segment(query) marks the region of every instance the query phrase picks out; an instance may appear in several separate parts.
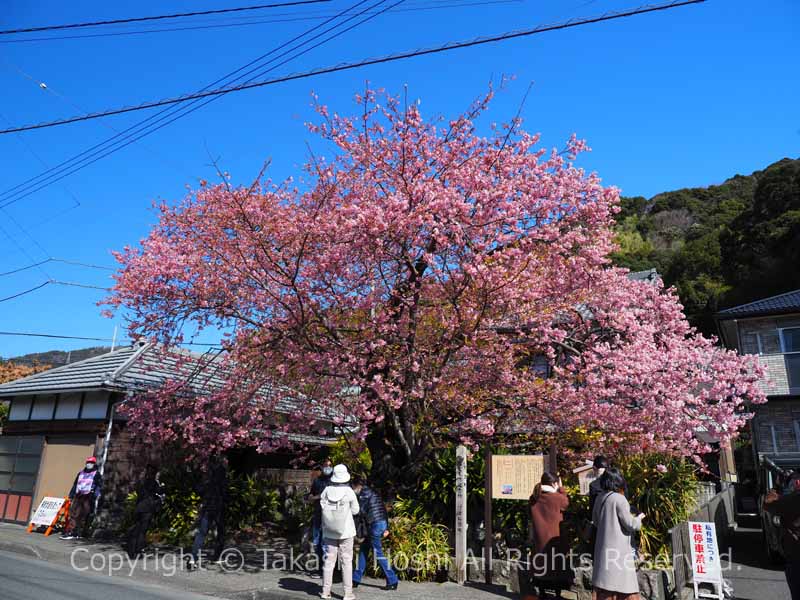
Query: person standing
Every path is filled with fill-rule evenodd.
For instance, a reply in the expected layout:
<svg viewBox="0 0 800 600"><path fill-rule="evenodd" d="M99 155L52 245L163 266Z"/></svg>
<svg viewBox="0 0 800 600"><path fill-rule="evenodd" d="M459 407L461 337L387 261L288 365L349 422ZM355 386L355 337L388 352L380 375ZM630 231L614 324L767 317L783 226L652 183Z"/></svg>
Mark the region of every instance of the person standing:
<svg viewBox="0 0 800 600"><path fill-rule="evenodd" d="M127 533L127 551L130 558L136 557L146 547L146 534L154 516L163 501L163 486L159 480L157 468L152 464L147 464L144 477L136 488L137 500L134 512L135 523Z"/></svg>
<svg viewBox="0 0 800 600"><path fill-rule="evenodd" d="M792 600L800 600L800 491L797 484L800 480L796 476L790 483L787 495L780 496L777 489L770 490L764 501L764 510L770 514L780 517L781 525L781 542L785 558L785 576L789 587Z"/></svg>
<svg viewBox="0 0 800 600"><path fill-rule="evenodd" d="M596 498L603 493L600 483L600 478L609 465L606 457L601 455L595 457L593 464L593 474L594 478L589 485L589 513L592 514Z"/></svg>
<svg viewBox="0 0 800 600"><path fill-rule="evenodd" d="M559 478L549 472L544 472L529 501L532 530L532 539L534 553L532 567L532 582L539 597L543 597L545 589L555 589L559 598L561 589L569 589L571 576L567 561L568 547L566 541L561 536L560 526L563 519L563 514L569 504L569 500Z"/></svg>
<svg viewBox="0 0 800 600"><path fill-rule="evenodd" d="M187 562L187 568L191 570L199 567L199 555L210 527L216 527L216 535L213 560L218 560L224 547L225 537L225 508L228 492L228 466L225 457L219 457L212 460L205 481L202 492L202 506L199 516L198 529L195 536L190 556Z"/></svg>
<svg viewBox="0 0 800 600"><path fill-rule="evenodd" d="M602 493L596 500L592 516L592 520L597 528L597 534L594 551L593 573L592 582L593 587L592 600L640 600L639 589L632 542L632 535L641 528L644 515L632 516L630 504L625 496L625 480L616 468L607 468L600 478Z"/></svg>
<svg viewBox="0 0 800 600"><path fill-rule="evenodd" d="M101 494L102 484L102 476L97 469L97 460L95 455L87 458L83 469L77 474L69 494L70 503L67 527L60 539L73 539L85 534L85 529L89 518Z"/></svg>
<svg viewBox="0 0 800 600"><path fill-rule="evenodd" d="M325 488L320 498L324 556L322 591L320 595L323 599L330 599L333 579L333 573L337 558L340 555L344 596L343 600L354 600L353 589L353 548L356 531L354 517L360 510L359 501L354 491L348 484L350 476L346 466L340 463L333 468L330 485Z"/></svg>
<svg viewBox="0 0 800 600"><path fill-rule="evenodd" d="M320 474L312 483L310 491L307 497L307 501L311 503L313 507L311 538L312 544L317 557L318 573L321 576L323 557L322 532L321 518L322 518L320 501L322 493L331 483L331 478L333 471L333 465L331 459L325 459L320 466Z"/></svg>
<svg viewBox="0 0 800 600"><path fill-rule="evenodd" d="M371 548L386 578L385 592L398 589L398 577L391 567L389 561L384 555L382 547L382 538L389 536L388 523L388 517L384 502L378 493L366 485L363 478L355 477L352 487L358 498L360 507L360 514L367 526L367 536L361 545L356 569L353 574L353 586L357 588L366 570L367 554Z"/></svg>

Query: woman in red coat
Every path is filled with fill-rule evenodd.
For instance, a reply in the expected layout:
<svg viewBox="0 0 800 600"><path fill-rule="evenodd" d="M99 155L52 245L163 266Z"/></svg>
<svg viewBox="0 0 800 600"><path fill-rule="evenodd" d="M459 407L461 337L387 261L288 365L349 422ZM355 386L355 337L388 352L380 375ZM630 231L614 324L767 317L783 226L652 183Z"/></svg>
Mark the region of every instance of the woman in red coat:
<svg viewBox="0 0 800 600"><path fill-rule="evenodd" d="M569 589L571 582L571 571L569 563L568 546L561 536L560 527L564 512L568 506L569 501L559 479L553 473L545 472L529 500L534 553L531 566L532 580L540 598L545 596L545 590L553 590L558 598L561 589Z"/></svg>

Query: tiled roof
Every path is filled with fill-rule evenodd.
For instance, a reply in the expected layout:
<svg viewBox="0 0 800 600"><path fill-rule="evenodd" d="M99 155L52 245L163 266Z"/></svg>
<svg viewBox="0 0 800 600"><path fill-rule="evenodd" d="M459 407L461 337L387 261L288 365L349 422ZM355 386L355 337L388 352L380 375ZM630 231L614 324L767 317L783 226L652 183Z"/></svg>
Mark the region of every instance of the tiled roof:
<svg viewBox="0 0 800 600"><path fill-rule="evenodd" d="M36 393L50 393L79 390L106 388L111 388L114 374L127 364L141 348L130 346L120 348L114 351L46 371L0 385L0 396Z"/></svg>
<svg viewBox="0 0 800 600"><path fill-rule="evenodd" d="M782 314L800 312L800 289L727 309L719 312L717 315L719 319L728 319L751 316Z"/></svg>
<svg viewBox="0 0 800 600"><path fill-rule="evenodd" d="M186 382L182 389L194 394L207 394L223 388L226 384L226 375L222 362L212 355L203 355L178 349L164 352L162 347L142 342L107 353L0 385L0 397L21 395L55 393L82 390L102 389L122 392L155 389L169 380ZM274 406L278 412L290 413L298 409L298 394L285 386L264 385L258 390L260 397L277 396ZM310 416L323 419L329 418L322 407L304 406L303 410ZM307 440L314 440L320 436L310 435ZM353 422L344 415L346 422Z"/></svg>
<svg viewBox="0 0 800 600"><path fill-rule="evenodd" d="M634 272L629 272L627 275L628 279L635 281L641 281L654 282L660 280L661 278L656 268L651 268L651 269L642 271Z"/></svg>

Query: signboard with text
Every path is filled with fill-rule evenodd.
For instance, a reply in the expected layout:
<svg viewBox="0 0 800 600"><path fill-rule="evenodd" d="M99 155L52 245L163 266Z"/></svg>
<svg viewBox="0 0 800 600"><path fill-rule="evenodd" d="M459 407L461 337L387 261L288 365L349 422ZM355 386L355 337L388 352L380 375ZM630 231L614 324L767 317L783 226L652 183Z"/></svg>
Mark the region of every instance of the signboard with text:
<svg viewBox="0 0 800 600"><path fill-rule="evenodd" d="M492 455L492 499L528 500L536 484L540 482L543 473L545 469L545 455Z"/></svg>
<svg viewBox="0 0 800 600"><path fill-rule="evenodd" d="M706 522L693 522L688 522L692 573L694 585L695 598L723 598L721 562L714 523ZM702 584L713 584L713 592L704 591Z"/></svg>

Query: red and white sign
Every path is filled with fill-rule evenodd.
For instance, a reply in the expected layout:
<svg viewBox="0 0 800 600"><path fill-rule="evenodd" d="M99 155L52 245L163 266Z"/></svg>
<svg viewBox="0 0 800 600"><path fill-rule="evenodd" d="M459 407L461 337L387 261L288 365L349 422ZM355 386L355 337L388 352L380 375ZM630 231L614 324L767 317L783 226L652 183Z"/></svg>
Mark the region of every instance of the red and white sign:
<svg viewBox="0 0 800 600"><path fill-rule="evenodd" d="M65 501L65 498L51 497L44 497L30 521L30 526L50 526L55 520Z"/></svg>
<svg viewBox="0 0 800 600"><path fill-rule="evenodd" d="M691 551L691 564L693 575L695 598L723 598L720 550L718 545L714 523L704 522L688 522L690 547ZM706 592L699 584L713 584L714 592Z"/></svg>

